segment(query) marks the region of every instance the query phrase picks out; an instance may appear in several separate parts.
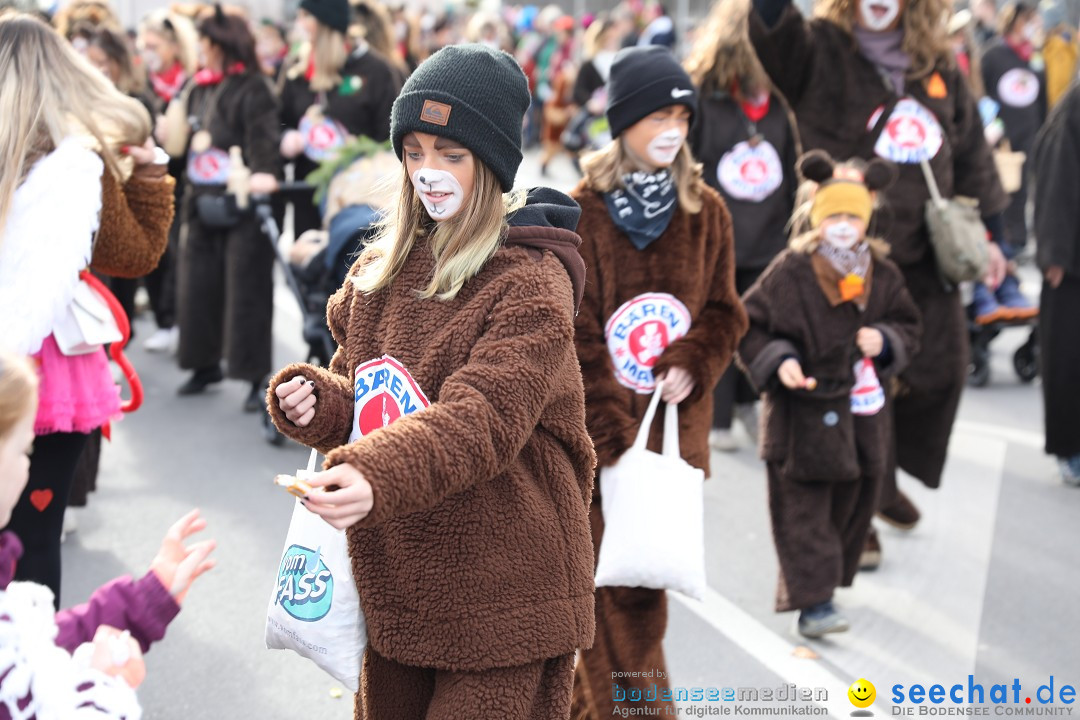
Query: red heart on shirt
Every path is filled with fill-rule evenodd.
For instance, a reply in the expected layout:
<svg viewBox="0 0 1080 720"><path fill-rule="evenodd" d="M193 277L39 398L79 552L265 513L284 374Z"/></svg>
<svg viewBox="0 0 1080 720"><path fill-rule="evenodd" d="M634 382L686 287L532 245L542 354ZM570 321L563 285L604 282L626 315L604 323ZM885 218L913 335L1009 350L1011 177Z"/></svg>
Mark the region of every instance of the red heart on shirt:
<svg viewBox="0 0 1080 720"><path fill-rule="evenodd" d="M35 490L30 493L30 502L39 512L43 512L52 502L54 495L53 491L50 489L46 489L42 490Z"/></svg>

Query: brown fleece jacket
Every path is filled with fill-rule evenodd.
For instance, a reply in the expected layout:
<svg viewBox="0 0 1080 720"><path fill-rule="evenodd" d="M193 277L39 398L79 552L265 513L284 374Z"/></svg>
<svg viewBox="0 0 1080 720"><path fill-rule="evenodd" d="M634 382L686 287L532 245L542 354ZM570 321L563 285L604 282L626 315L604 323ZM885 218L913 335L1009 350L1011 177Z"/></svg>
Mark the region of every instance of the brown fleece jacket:
<svg viewBox="0 0 1080 720"><path fill-rule="evenodd" d="M275 424L289 437L327 453L326 467L349 462L374 486L374 506L369 516L349 529L349 546L372 649L404 665L459 671L512 667L563 655L591 645L594 631L593 552L587 515L595 460L585 425L584 392L573 343L573 292L569 274L553 251L534 258L528 249L508 246L529 235L574 246L579 239L567 229L512 227L507 243L451 301L417 299L416 290L427 286L435 263L429 246L420 240L390 287L365 297L347 281L328 303L328 323L340 346L328 369L292 364L272 378L267 398ZM401 362L431 404L348 444L354 411L354 369L386 354ZM287 421L277 404L273 389L299 374L315 381L316 415L303 429Z"/></svg>
<svg viewBox="0 0 1080 720"><path fill-rule="evenodd" d="M168 243L168 233L174 217L174 179L164 174L163 165L160 173L156 173L153 168L139 169L123 186L106 165L102 177L102 206L99 229L93 242L92 270L114 277L133 278L145 276L156 267Z"/></svg>
<svg viewBox="0 0 1080 720"><path fill-rule="evenodd" d="M652 368L654 376L678 366L692 373L696 384L691 396L680 405L679 417L681 453L688 463L709 472L708 434L712 417L712 389L730 363L737 344L747 327L747 318L734 287L734 246L730 214L717 193L703 184L703 207L700 213L691 215L678 208L665 232L643 250L638 250L624 233L614 225L602 195L583 182L570 194L582 207L582 217L578 227L587 271L584 299L576 323L576 344L586 389L586 421L596 449L598 467L610 466L633 442L651 395L638 393L618 383L605 335L605 324L624 303L640 295L655 292L672 294L687 306L692 320L689 332L668 346ZM649 449L660 451L662 420L658 417L649 440Z"/></svg>
<svg viewBox="0 0 1080 720"><path fill-rule="evenodd" d="M873 262L873 278L863 310L855 302L832 303L823 291L813 264L813 255L788 249L779 255L743 297L750 319L750 328L739 347L738 359L754 386L763 393L761 455L764 460L778 464L781 473L789 479L823 481L881 475L887 463L889 411L861 417L852 414L850 394L855 382L854 365L862 357L855 342L860 327L876 327L883 335L889 351L874 360L875 370L887 391L888 379L901 373L920 348L921 318L895 263L877 256ZM799 360L805 376L817 379L814 391L788 390L776 377L780 364L789 357Z"/></svg>

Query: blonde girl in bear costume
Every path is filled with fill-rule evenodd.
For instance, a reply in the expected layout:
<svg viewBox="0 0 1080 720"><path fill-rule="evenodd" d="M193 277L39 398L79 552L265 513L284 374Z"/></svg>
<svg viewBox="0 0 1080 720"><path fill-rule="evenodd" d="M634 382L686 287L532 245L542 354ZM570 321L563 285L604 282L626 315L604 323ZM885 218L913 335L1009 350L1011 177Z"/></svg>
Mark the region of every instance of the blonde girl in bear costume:
<svg viewBox="0 0 1080 720"><path fill-rule="evenodd" d="M328 369L302 364L289 366L273 377L267 399L276 424L286 435L327 454L326 463L305 501L307 508L346 532L369 637L355 713L368 720L427 718L565 718L569 712L575 652L593 638L593 564L587 515L595 456L585 426L584 393L573 342L574 317L585 277L575 229L580 209L568 197L547 189L508 195L521 159L520 130L530 99L525 75L511 56L477 44L446 47L424 62L410 78L392 109L392 140L402 166L397 204L327 307L328 324L340 346Z"/></svg>

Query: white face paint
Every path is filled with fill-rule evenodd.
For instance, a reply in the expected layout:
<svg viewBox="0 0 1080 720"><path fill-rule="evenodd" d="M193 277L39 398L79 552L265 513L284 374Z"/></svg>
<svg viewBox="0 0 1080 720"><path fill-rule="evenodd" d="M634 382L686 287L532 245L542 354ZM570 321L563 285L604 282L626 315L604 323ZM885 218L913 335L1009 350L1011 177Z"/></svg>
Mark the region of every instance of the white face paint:
<svg viewBox="0 0 1080 720"><path fill-rule="evenodd" d="M671 165L674 161L685 140L685 134L673 128L658 135L647 145L647 152L649 159L659 167L663 168Z"/></svg>
<svg viewBox="0 0 1080 720"><path fill-rule="evenodd" d="M892 24L899 14L900 10L900 0L860 0L858 6L860 15L866 28L872 31L878 32L886 30Z"/></svg>
<svg viewBox="0 0 1080 720"><path fill-rule="evenodd" d="M845 221L841 221L829 225L823 229L823 235L826 242L837 248L846 250L851 248L860 240L859 231L849 222Z"/></svg>
<svg viewBox="0 0 1080 720"><path fill-rule="evenodd" d="M438 221L445 220L455 215L460 209L464 200L464 192L459 182L451 173L432 169L422 168L412 173L412 180L415 191L432 219Z"/></svg>

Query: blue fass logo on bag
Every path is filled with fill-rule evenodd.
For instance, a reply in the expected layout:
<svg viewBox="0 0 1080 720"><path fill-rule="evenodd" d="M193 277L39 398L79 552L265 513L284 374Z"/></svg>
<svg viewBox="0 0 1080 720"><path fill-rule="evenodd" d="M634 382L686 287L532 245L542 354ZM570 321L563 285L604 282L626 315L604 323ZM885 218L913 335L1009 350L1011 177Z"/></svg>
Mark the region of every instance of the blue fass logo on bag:
<svg viewBox="0 0 1080 720"><path fill-rule="evenodd" d="M275 599L275 603L281 606L289 615L298 620L308 622L315 622L326 616L331 609L334 587L333 575L322 560L321 548L314 550L298 545L291 545L284 554L281 562Z"/></svg>

